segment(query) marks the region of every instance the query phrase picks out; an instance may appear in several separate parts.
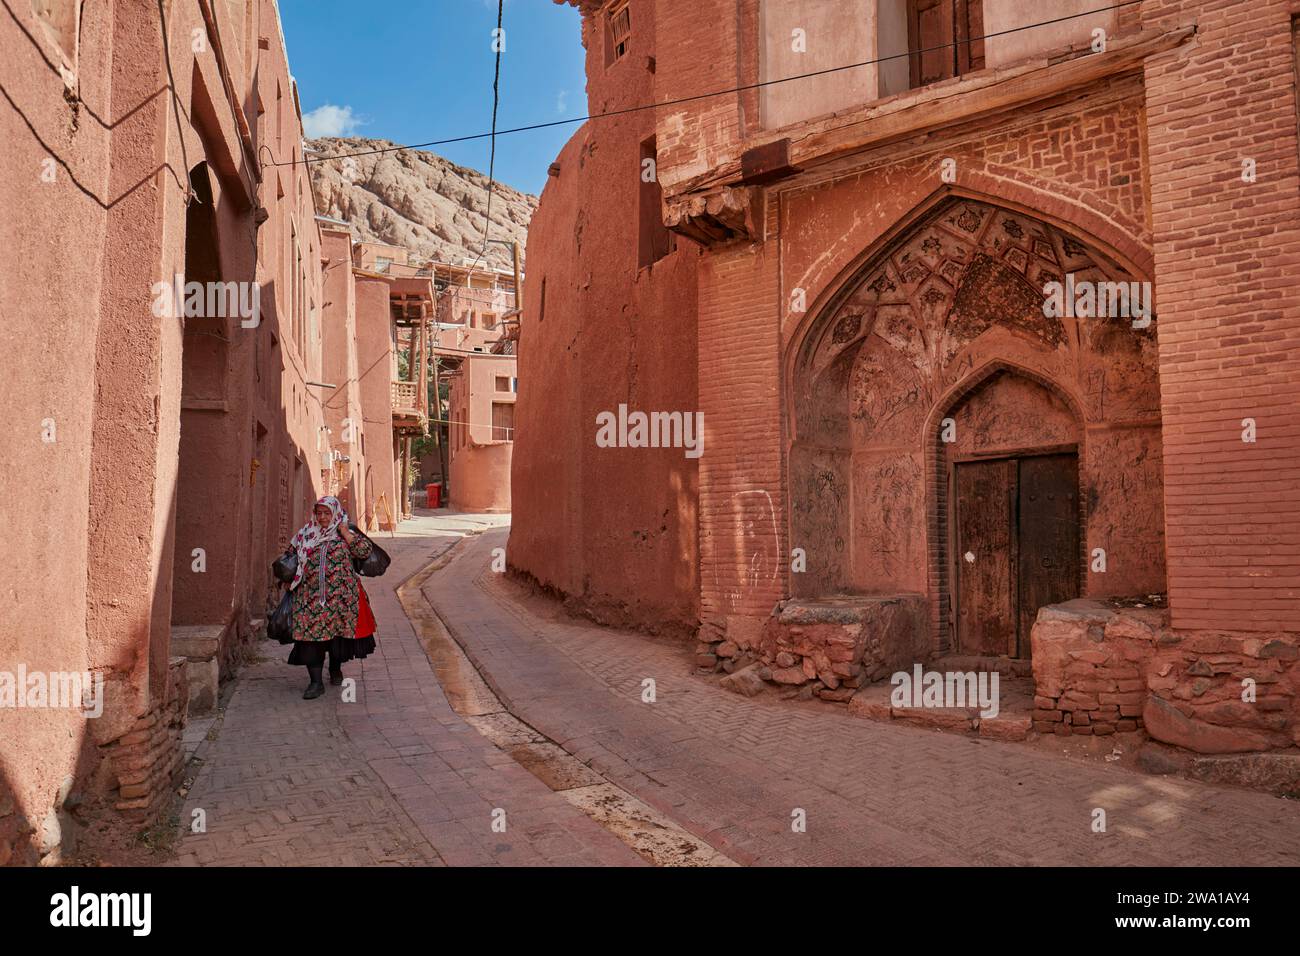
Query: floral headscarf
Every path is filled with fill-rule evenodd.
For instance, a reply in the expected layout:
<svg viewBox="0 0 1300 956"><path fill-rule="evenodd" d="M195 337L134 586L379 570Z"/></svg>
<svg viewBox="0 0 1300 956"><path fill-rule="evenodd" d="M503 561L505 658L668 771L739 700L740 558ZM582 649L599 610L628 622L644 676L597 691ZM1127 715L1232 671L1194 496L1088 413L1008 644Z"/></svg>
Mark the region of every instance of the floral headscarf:
<svg viewBox="0 0 1300 956"><path fill-rule="evenodd" d="M320 498L312 510L312 519L300 529L291 540L291 546L297 554L297 567L290 589L297 589L305 574L308 552L331 541L341 540L337 530L340 524L347 521L347 515L338 499L332 495ZM322 506L328 507L332 515L332 520L328 528L322 529L315 519L315 510ZM319 598L321 606L326 603L325 583L326 577L326 563L322 556L319 566Z"/></svg>

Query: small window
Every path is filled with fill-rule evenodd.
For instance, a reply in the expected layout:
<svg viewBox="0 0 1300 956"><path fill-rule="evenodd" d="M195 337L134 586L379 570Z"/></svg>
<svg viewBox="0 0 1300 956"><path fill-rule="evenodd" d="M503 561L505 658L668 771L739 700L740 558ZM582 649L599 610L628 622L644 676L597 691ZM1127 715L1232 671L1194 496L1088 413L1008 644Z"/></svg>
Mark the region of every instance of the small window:
<svg viewBox="0 0 1300 956"><path fill-rule="evenodd" d="M512 441L514 428L514 403L492 403L492 437L494 441Z"/></svg>
<svg viewBox="0 0 1300 956"><path fill-rule="evenodd" d="M605 46L607 67L624 57L629 48L630 36L630 10L628 1L612 6L606 18L606 42Z"/></svg>
<svg viewBox="0 0 1300 956"><path fill-rule="evenodd" d="M485 329L495 329L497 317L494 313L486 312L482 316L482 327Z"/></svg>
<svg viewBox="0 0 1300 956"><path fill-rule="evenodd" d="M495 376L495 390L498 392L511 392L511 379L507 376Z"/></svg>

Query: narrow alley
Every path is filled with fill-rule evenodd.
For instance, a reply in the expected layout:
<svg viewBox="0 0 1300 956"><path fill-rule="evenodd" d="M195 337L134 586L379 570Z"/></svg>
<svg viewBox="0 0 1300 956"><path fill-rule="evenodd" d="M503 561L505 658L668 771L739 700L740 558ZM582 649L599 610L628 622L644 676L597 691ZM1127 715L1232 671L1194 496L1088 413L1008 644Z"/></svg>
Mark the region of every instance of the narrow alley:
<svg viewBox="0 0 1300 956"><path fill-rule="evenodd" d="M194 944L206 903L234 887L267 912L289 886L308 908L282 907L277 931L228 922L255 942L348 945L345 930L417 926L423 946L464 925L531 933L575 922L579 939L641 939L635 917L685 911L721 935L780 924L821 946L827 915L865 916L911 948L932 928L965 946L999 920L1033 941L1146 928L1234 930L1287 925L1286 877L1300 862L1300 0L122 0L0 0L0 512L5 623L0 632L0 905L43 932L103 928Z"/></svg>
<svg viewBox="0 0 1300 956"><path fill-rule="evenodd" d="M841 710L744 699L693 673L688 649L677 642L585 624L492 568L495 549L506 547L508 526L498 517L422 512L383 544L395 555L392 569L370 589L380 625L379 654L344 671L357 680L356 704L343 703L336 687L319 703L299 700L300 673L281 664L282 648L263 641L264 662L243 672L212 741L205 742L182 816L183 830L202 809L207 832L185 832L177 847L180 865L557 864L637 865L655 861L652 843L621 824L604 827L549 787L454 709L394 591L427 566L435 569L420 585L428 602L509 713L599 777L652 808L659 816L639 829L673 825L702 842L699 852L668 862L689 865L1160 865L1296 865L1300 860L1300 805L1262 794L1068 759L1024 745L852 718ZM1102 834L1089 829L1090 813L1105 808L1111 825ZM792 812L806 811L806 832L791 828ZM654 703L642 699L647 678L655 681ZM493 831L493 811L504 811L504 831Z"/></svg>

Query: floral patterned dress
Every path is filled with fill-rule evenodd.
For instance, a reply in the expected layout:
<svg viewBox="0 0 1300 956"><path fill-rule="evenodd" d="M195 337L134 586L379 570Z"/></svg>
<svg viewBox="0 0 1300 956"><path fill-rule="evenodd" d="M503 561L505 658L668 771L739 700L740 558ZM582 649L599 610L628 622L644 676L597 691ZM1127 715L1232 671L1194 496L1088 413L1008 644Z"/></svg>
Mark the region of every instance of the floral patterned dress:
<svg viewBox="0 0 1300 956"><path fill-rule="evenodd" d="M293 639L299 642L316 642L329 641L336 637L353 638L358 612L358 582L352 563L353 558L363 560L372 553L370 541L355 533L350 546L340 539L332 540L308 551L304 575L299 585L293 592ZM325 560L325 602L321 604L320 568L321 560Z"/></svg>

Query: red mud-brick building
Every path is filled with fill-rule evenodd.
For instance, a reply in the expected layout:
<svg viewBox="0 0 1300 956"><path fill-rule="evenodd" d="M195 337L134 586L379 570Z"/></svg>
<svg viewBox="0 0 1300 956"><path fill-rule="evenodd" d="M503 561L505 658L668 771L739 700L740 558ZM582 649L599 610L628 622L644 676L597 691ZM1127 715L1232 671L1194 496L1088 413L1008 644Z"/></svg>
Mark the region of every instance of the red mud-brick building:
<svg viewBox="0 0 1300 956"><path fill-rule="evenodd" d="M387 500L399 502L403 516L411 514L410 486L396 477L419 475L421 480L441 482L450 506L463 511L509 512L514 399L517 383L515 360L507 345L516 328L515 287L521 276L468 259L462 264L426 260L415 262L405 248L374 242L356 242L353 251L357 281L388 284L392 322L389 331L393 388L394 459L391 470L375 461L379 480L402 485ZM381 351L386 347L379 334L384 325L376 295L359 320L369 343ZM415 462L413 440L432 426L439 430L438 453ZM430 409L431 382L438 388L438 405ZM399 379L399 353L408 370L406 379ZM368 364L366 376L374 376L378 366ZM444 385L448 394L446 407L440 407Z"/></svg>
<svg viewBox="0 0 1300 956"><path fill-rule="evenodd" d="M11 424L0 437L0 473L11 492L4 515L10 541L0 561L12 595L0 641L0 675L89 673L103 680L102 715L88 717L75 707L0 705L0 863L56 862L77 851L78 837L106 822L146 826L166 814L183 756L181 736L188 715L213 706L218 682L236 667L272 594L269 566L324 492L367 501L366 447L392 442L388 288L383 293L383 386L378 398L365 395L355 315L366 290L351 285L351 248L330 229L322 235L303 158L301 116L275 3L110 4L47 0L11 5L0 25L0 220L0 239L11 253L0 271L0 307L5 315L0 401ZM164 288L178 279L210 290L180 312ZM375 435L347 425L370 419L373 404L384 426ZM256 313L231 310L256 294ZM235 291L214 309L211 289Z"/></svg>
<svg viewBox="0 0 1300 956"><path fill-rule="evenodd" d="M694 4L581 1L591 113L558 158L530 228L530 276L522 323L511 564L599 617L697 631L702 666L756 663L768 677L836 701L921 660L1034 673L1034 730L1070 734L1146 729L1155 738L1206 753L1290 748L1300 742L1300 293L1300 141L1297 134L1298 2L1150 1L1107 8L1089 0L705 0ZM596 447L596 415L622 403L647 411L703 411L705 448L697 464L676 449ZM1048 306L1050 289L1089 290L1064 310ZM1122 282L1136 313L1112 298Z"/></svg>

